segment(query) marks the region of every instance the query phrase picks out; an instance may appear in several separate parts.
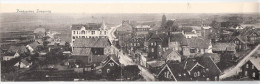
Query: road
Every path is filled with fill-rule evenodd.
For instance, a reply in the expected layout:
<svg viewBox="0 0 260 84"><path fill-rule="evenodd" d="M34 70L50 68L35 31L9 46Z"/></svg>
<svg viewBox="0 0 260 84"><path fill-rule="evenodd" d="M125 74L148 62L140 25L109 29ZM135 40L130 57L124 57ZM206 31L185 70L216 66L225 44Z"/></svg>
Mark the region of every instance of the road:
<svg viewBox="0 0 260 84"><path fill-rule="evenodd" d="M155 81L155 77L145 68L139 65L134 62L133 61L128 55L123 53L123 50L120 50L113 45L112 44L112 49L117 53L118 53L119 58L119 62L124 65L138 65L138 67L141 71L140 73L144 78L146 81ZM114 33L118 27L122 26L121 25L117 25L117 26L109 28L111 29L107 31L109 32L108 37L111 42L111 43L115 40L116 36L115 37Z"/></svg>
<svg viewBox="0 0 260 84"><path fill-rule="evenodd" d="M254 48L256 49L254 49L247 55L235 66L223 72L224 74L220 76L220 79L224 79L235 75L237 74L237 71L238 73L240 69L249 59L259 48L260 50L260 43L259 45Z"/></svg>

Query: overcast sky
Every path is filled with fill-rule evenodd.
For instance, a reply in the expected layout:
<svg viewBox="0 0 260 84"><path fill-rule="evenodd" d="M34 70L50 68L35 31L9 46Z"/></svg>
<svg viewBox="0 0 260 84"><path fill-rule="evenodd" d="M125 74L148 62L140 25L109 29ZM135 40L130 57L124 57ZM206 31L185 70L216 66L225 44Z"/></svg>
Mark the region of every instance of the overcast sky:
<svg viewBox="0 0 260 84"><path fill-rule="evenodd" d="M74 0L63 0L62 2L57 0L28 0L24 1L20 0L1 0L0 10L2 14L3 13L17 12L17 9L26 11L31 10L36 11L37 9L42 10L49 10L53 12L51 13L256 13L260 10L259 5L260 7L260 2L254 2L257 0L226 0L217 0L219 1L213 0L209 1L203 0L177 0L173 1L161 0L160 2L153 0L149 0L149 2L144 2L144 0L129 0L131 1L123 0L92 0L82 1L82 0L71 2Z"/></svg>

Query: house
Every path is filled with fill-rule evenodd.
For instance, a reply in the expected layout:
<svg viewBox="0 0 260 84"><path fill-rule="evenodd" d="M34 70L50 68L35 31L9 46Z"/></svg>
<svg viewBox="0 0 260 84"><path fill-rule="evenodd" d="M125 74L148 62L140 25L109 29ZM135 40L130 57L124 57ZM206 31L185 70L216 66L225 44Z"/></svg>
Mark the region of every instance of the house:
<svg viewBox="0 0 260 84"><path fill-rule="evenodd" d="M219 80L219 76L222 72L220 70L217 66L209 56L200 56L202 57L191 58L187 59L184 61L180 63L174 63L170 62L166 63L159 73L158 72L157 78L161 81L207 81L217 81Z"/></svg>
<svg viewBox="0 0 260 84"><path fill-rule="evenodd" d="M29 53L33 53L36 49L37 50L38 45L39 46L40 46L44 45L40 43L41 42L35 41L34 42L27 45L26 44L26 48L31 52Z"/></svg>
<svg viewBox="0 0 260 84"><path fill-rule="evenodd" d="M165 64L163 68L161 70L156 77L157 77L159 81L190 81L191 79L191 78L188 72L183 67L183 65L176 63L177 64L173 63L169 63Z"/></svg>
<svg viewBox="0 0 260 84"><path fill-rule="evenodd" d="M113 54L113 50L111 50L111 44L109 40L107 39L109 38L77 38L79 39L75 39L74 45L72 46L73 48L72 53L72 57L75 56L79 56L88 57L88 63L92 65L92 63L95 67L96 66L100 65L101 61L102 61L108 56L106 55Z"/></svg>
<svg viewBox="0 0 260 84"><path fill-rule="evenodd" d="M215 53L205 53L197 57L204 57L202 56L210 57L216 65L218 63L221 61L221 56L219 54Z"/></svg>
<svg viewBox="0 0 260 84"><path fill-rule="evenodd" d="M73 44L75 40L77 38L106 38L108 33L107 34L108 29L107 31L107 27L104 22L103 20L101 24L97 23L93 23L81 24L73 24L71 27L71 40Z"/></svg>
<svg viewBox="0 0 260 84"><path fill-rule="evenodd" d="M186 38L198 37L197 31L192 27L188 27L190 26L186 27L182 27L182 30Z"/></svg>
<svg viewBox="0 0 260 84"><path fill-rule="evenodd" d="M138 34L140 35L134 35L129 41L129 45L130 43L129 47L130 49L128 50L135 51L138 49L144 49L144 44L146 36L147 35Z"/></svg>
<svg viewBox="0 0 260 84"><path fill-rule="evenodd" d="M150 34L148 40L147 38L148 52L148 58L156 59L161 57L161 56L163 52L163 48L167 48L168 50L168 42L167 44L168 40L168 36L165 34L164 33L158 34L158 32L154 33L152 33Z"/></svg>
<svg viewBox="0 0 260 84"><path fill-rule="evenodd" d="M249 49L248 48L247 44L248 46L247 42L248 43L242 36L238 36L231 42L234 42L236 45L236 51L241 51Z"/></svg>
<svg viewBox="0 0 260 84"><path fill-rule="evenodd" d="M36 28L33 32L35 35L36 40L37 39L41 39L46 36L46 31L48 31L44 28L40 27L38 28Z"/></svg>
<svg viewBox="0 0 260 84"><path fill-rule="evenodd" d="M181 56L177 51L172 49L168 49L165 53L164 51L164 55L163 53L162 58L166 61L164 62L170 61L174 61L181 62Z"/></svg>
<svg viewBox="0 0 260 84"><path fill-rule="evenodd" d="M5 55L3 56L3 60L6 61L7 61L20 56L20 55L17 51L16 53Z"/></svg>
<svg viewBox="0 0 260 84"><path fill-rule="evenodd" d="M188 46L187 41L184 35L185 34L179 33L171 33L168 39L169 50L170 49L172 49L180 53L181 55L182 53L182 46L187 46L187 44ZM163 51L166 51L166 49L163 49Z"/></svg>
<svg viewBox="0 0 260 84"><path fill-rule="evenodd" d="M237 72L240 74L237 74L241 77L246 77L250 79L257 80L259 80L260 78L260 65L259 67L260 61L260 49L258 48L255 52L254 50L252 55L251 53L251 55L245 62L240 69L241 70Z"/></svg>
<svg viewBox="0 0 260 84"><path fill-rule="evenodd" d="M158 60L148 60L146 64L148 64L146 66L149 70L150 72L154 73L158 73L163 65L166 63L165 60L161 60L157 59Z"/></svg>
<svg viewBox="0 0 260 84"><path fill-rule="evenodd" d="M212 52L215 53L222 54L227 52L232 53L236 53L236 49L234 48L236 48L236 44L232 43L213 43L212 46Z"/></svg>
<svg viewBox="0 0 260 84"><path fill-rule="evenodd" d="M20 60L22 61L17 62L14 66L21 68L29 68L32 64L33 63L28 61L25 59Z"/></svg>
<svg viewBox="0 0 260 84"><path fill-rule="evenodd" d="M259 67L260 63L260 58L258 57L252 57L248 60L249 61L245 63L241 68L240 76L243 77L249 77L250 79L259 80L260 78L260 65Z"/></svg>
<svg viewBox="0 0 260 84"><path fill-rule="evenodd" d="M148 32L151 28L151 26L149 25L135 25L137 26L133 27L133 31L137 32L142 31L147 31Z"/></svg>
<svg viewBox="0 0 260 84"><path fill-rule="evenodd" d="M239 51L245 50L250 48L254 48L258 43L259 45L260 39L260 35L259 31L260 31L257 27L256 29L250 28L246 28L242 30L241 30L239 35L235 37L232 41L233 42L237 45L236 50Z"/></svg>
<svg viewBox="0 0 260 84"><path fill-rule="evenodd" d="M199 38L200 37L196 38L188 38L187 41L187 46L183 46L182 49L183 51L183 55L189 57L189 56L193 56L198 54L211 53L212 53L212 48L211 41L203 38Z"/></svg>
<svg viewBox="0 0 260 84"><path fill-rule="evenodd" d="M111 56L107 56L107 58L103 61L102 62L101 69L100 69L102 73L102 75L106 77L111 77L109 78L114 77L120 77L117 75L119 75L121 71L121 67L120 69L121 65L119 61L119 58L115 55L109 55Z"/></svg>

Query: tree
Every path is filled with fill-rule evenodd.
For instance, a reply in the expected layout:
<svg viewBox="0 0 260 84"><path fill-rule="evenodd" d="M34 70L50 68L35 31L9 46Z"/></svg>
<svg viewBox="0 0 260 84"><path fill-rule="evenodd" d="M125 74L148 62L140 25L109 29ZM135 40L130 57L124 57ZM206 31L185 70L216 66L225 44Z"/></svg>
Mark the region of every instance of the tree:
<svg viewBox="0 0 260 84"><path fill-rule="evenodd" d="M219 29L221 27L220 23L215 20L213 20L210 25L212 28Z"/></svg>
<svg viewBox="0 0 260 84"><path fill-rule="evenodd" d="M177 24L172 20L168 20L166 24L165 28L169 29L171 31L177 31L179 28Z"/></svg>

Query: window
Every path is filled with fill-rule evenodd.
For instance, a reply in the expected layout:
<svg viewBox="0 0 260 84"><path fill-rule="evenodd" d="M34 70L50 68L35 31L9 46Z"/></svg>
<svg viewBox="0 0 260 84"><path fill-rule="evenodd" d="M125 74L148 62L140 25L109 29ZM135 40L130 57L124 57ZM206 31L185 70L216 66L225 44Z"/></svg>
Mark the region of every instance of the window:
<svg viewBox="0 0 260 84"><path fill-rule="evenodd" d="M151 48L151 52L154 52L154 48Z"/></svg>
<svg viewBox="0 0 260 84"><path fill-rule="evenodd" d="M195 53L196 49L190 49L190 53Z"/></svg>
<svg viewBox="0 0 260 84"><path fill-rule="evenodd" d="M253 72L252 75L252 77L255 77L255 72Z"/></svg>
<svg viewBox="0 0 260 84"><path fill-rule="evenodd" d="M137 43L137 46L140 46L140 43Z"/></svg>
<svg viewBox="0 0 260 84"><path fill-rule="evenodd" d="M197 73L195 71L194 73L194 77L197 77Z"/></svg>
<svg viewBox="0 0 260 84"><path fill-rule="evenodd" d="M73 39L75 39L75 36L73 36Z"/></svg>
<svg viewBox="0 0 260 84"><path fill-rule="evenodd" d="M211 79L208 78L205 80L209 81Z"/></svg>
<svg viewBox="0 0 260 84"><path fill-rule="evenodd" d="M156 47L156 42L154 44Z"/></svg>
<svg viewBox="0 0 260 84"><path fill-rule="evenodd" d="M151 46L153 46L153 43L151 43Z"/></svg>
<svg viewBox="0 0 260 84"><path fill-rule="evenodd" d="M245 71L245 76L247 76L247 71Z"/></svg>
<svg viewBox="0 0 260 84"><path fill-rule="evenodd" d="M254 65L252 65L252 69L254 69Z"/></svg>
<svg viewBox="0 0 260 84"><path fill-rule="evenodd" d="M95 31L91 31L92 36L94 33L95 35Z"/></svg>
<svg viewBox="0 0 260 84"><path fill-rule="evenodd" d="M198 76L200 76L200 72L199 71L197 72Z"/></svg>
<svg viewBox="0 0 260 84"><path fill-rule="evenodd" d="M216 77L215 75L215 81L219 80L218 79L217 75Z"/></svg>
<svg viewBox="0 0 260 84"><path fill-rule="evenodd" d="M249 68L249 66L250 65L246 64L246 68Z"/></svg>
<svg viewBox="0 0 260 84"><path fill-rule="evenodd" d="M85 34L85 31L83 30L82 29L81 34Z"/></svg>
<svg viewBox="0 0 260 84"><path fill-rule="evenodd" d="M136 43L134 43L134 46L136 46Z"/></svg>
<svg viewBox="0 0 260 84"><path fill-rule="evenodd" d="M73 31L73 34L75 34L75 31Z"/></svg>
<svg viewBox="0 0 260 84"><path fill-rule="evenodd" d="M109 66L114 66L114 63L109 63L108 62Z"/></svg>
<svg viewBox="0 0 260 84"><path fill-rule="evenodd" d="M78 35L78 30L77 33Z"/></svg>
<svg viewBox="0 0 260 84"><path fill-rule="evenodd" d="M107 69L107 73L111 72L110 71L110 69Z"/></svg>
<svg viewBox="0 0 260 84"><path fill-rule="evenodd" d="M85 38L85 36L82 36L82 38Z"/></svg>

